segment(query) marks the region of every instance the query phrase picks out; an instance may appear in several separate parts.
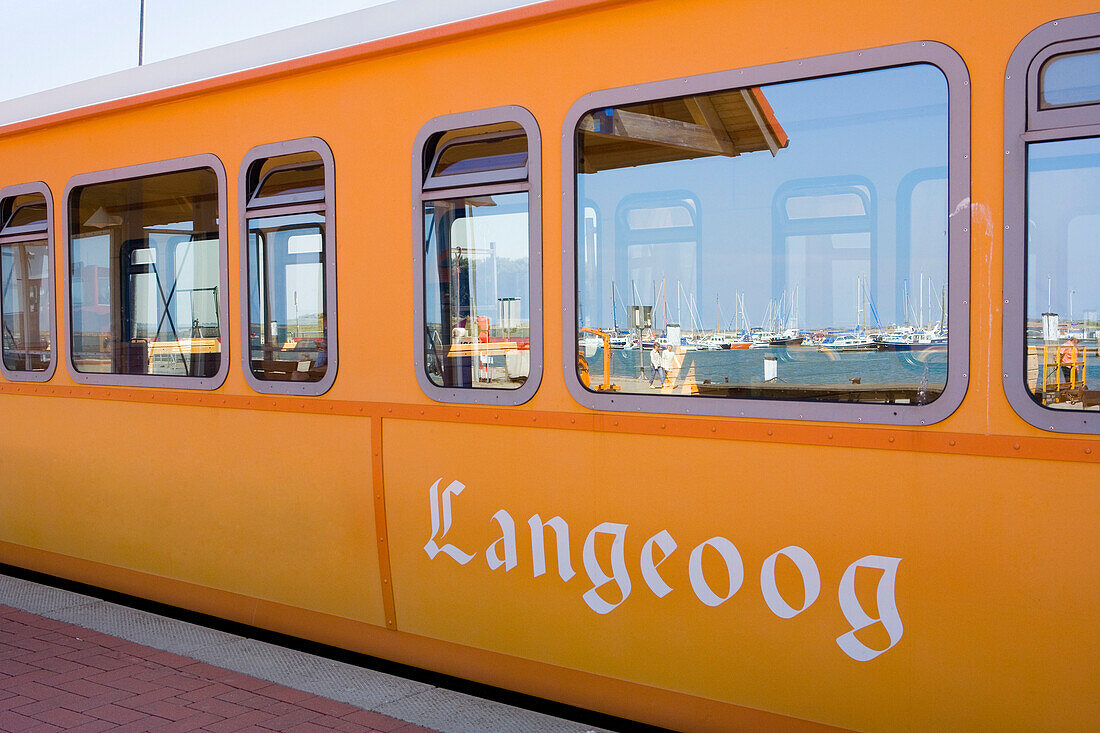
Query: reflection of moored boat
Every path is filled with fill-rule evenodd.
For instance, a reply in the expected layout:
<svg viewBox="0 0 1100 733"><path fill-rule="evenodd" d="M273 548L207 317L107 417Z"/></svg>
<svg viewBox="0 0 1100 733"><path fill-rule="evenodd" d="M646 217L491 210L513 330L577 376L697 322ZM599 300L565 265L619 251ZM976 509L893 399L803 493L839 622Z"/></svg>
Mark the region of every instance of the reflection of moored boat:
<svg viewBox="0 0 1100 733"><path fill-rule="evenodd" d="M786 329L785 331L771 336L768 340L769 346L798 346L802 344L804 339L802 335L794 329Z"/></svg>
<svg viewBox="0 0 1100 733"><path fill-rule="evenodd" d="M885 335L877 342L879 350L888 351L912 351L930 349L946 349L948 341L948 332L937 329L924 331Z"/></svg>
<svg viewBox="0 0 1100 733"><path fill-rule="evenodd" d="M823 352L838 351L873 351L878 349L879 345L868 335L864 333L845 333L828 337L821 344L818 350Z"/></svg>
<svg viewBox="0 0 1100 733"><path fill-rule="evenodd" d="M613 335L609 340L610 348L614 350L623 349L630 349L634 340L629 335L621 334Z"/></svg>

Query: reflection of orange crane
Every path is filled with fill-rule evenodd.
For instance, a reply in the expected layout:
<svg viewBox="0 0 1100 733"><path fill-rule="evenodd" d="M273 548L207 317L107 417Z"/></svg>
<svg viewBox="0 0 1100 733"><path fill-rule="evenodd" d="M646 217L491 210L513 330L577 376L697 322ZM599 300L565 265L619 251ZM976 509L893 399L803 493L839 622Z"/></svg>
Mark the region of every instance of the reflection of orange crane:
<svg viewBox="0 0 1100 733"><path fill-rule="evenodd" d="M611 367L610 356L611 352L610 345L611 334L588 327L582 327L581 332L597 335L602 338L603 356L603 383L595 386L596 391L620 391L620 386L610 384L610 371ZM589 383L589 376L587 360L582 355L578 353L578 362L581 378L587 387Z"/></svg>

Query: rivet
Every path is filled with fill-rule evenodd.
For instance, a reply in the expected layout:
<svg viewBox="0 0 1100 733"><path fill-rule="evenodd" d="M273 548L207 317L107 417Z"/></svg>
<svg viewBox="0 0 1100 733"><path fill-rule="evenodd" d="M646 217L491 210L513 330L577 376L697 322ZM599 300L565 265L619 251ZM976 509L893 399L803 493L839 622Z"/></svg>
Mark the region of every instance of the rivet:
<svg viewBox="0 0 1100 733"><path fill-rule="evenodd" d="M613 426L617 426L619 425L619 421L618 420L614 420L616 421L613 421Z"/></svg>
<svg viewBox="0 0 1100 733"><path fill-rule="evenodd" d="M389 582L389 580L387 579L383 579L383 583L386 584L390 583Z"/></svg>
<svg viewBox="0 0 1100 733"><path fill-rule="evenodd" d="M711 432L716 432L716 426L711 426Z"/></svg>
<svg viewBox="0 0 1100 733"><path fill-rule="evenodd" d="M664 429L666 428L666 424L664 423L662 423L661 426L662 429Z"/></svg>
<svg viewBox="0 0 1100 733"><path fill-rule="evenodd" d="M826 436L831 440L834 437L832 433L830 433Z"/></svg>
<svg viewBox="0 0 1100 733"><path fill-rule="evenodd" d="M424 415L424 410L422 409L418 411L420 415Z"/></svg>
<svg viewBox="0 0 1100 733"><path fill-rule="evenodd" d="M949 445L951 446L955 446L956 444L956 440L953 439L949 441Z"/></svg>
<svg viewBox="0 0 1100 733"><path fill-rule="evenodd" d="M895 440L894 436L889 436L888 438L888 442L893 443Z"/></svg>
<svg viewBox="0 0 1100 733"><path fill-rule="evenodd" d="M1087 454L1091 454L1092 450L1091 448L1087 447L1083 451Z"/></svg>
<svg viewBox="0 0 1100 733"><path fill-rule="evenodd" d="M773 431L772 429L768 429L765 433L769 436L773 435Z"/></svg>
<svg viewBox="0 0 1100 733"><path fill-rule="evenodd" d="M1013 449L1018 450L1020 449L1020 444L1018 443L1014 443L1013 445Z"/></svg>
<svg viewBox="0 0 1100 733"><path fill-rule="evenodd" d="M576 420L575 418L571 418L570 421L571 424L575 424Z"/></svg>

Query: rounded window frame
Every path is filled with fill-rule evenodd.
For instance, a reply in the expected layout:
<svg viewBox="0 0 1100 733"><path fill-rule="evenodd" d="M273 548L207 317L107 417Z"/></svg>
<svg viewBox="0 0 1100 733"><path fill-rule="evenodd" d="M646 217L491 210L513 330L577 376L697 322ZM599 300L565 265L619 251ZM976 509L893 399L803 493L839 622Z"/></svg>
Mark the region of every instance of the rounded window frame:
<svg viewBox="0 0 1100 733"><path fill-rule="evenodd" d="M569 110L562 126L562 334L567 343L573 340L577 322L576 213L578 205L576 179L576 129L581 118L591 110L696 94L918 64L930 64L944 74L948 90L948 214L970 198L970 169L971 112L969 71L960 55L951 47L936 41L916 41L907 43L658 81L592 92L580 98ZM578 403L592 410L894 425L929 425L948 419L963 403L969 382L970 333L970 239L968 217L948 216L949 349L947 382L939 398L925 405L818 402L736 398L716 398L595 392L585 388L576 370L576 349L563 348L562 364L567 390Z"/></svg>
<svg viewBox="0 0 1100 733"><path fill-rule="evenodd" d="M70 376L77 384L109 386L181 389L210 391L219 389L224 383L229 373L231 355L230 327L222 330L219 370L212 377L197 377L86 372L79 371L73 362L72 293L70 215L70 200L74 189L86 186L208 168L215 174L218 186L218 231L220 262L219 284L220 288L218 308L221 323L230 324L229 281L226 175L224 165L219 157L209 152L195 155L75 175L68 180L62 198L62 255L66 350L65 363Z"/></svg>
<svg viewBox="0 0 1100 733"><path fill-rule="evenodd" d="M50 320L51 355L49 366L42 371L10 370L5 365L0 357L0 376L12 382L48 382L56 372L59 346L57 328L58 316L56 309L56 264L54 204L51 190L46 183L40 181L31 183L8 186L0 189L0 201L28 194L39 194L44 197L46 206L46 226L40 237L34 237L39 232L32 232L12 234L10 238L0 234L0 243L7 241L25 241L41 238L46 239L49 256L47 274L51 313Z"/></svg>
<svg viewBox="0 0 1100 733"><path fill-rule="evenodd" d="M541 383L544 365L542 234L542 162L540 129L534 116L522 106L509 105L493 108L440 116L428 121L415 136L412 154L412 193L414 362L416 378L421 390L432 400L445 403L516 406L526 403L534 397ZM516 389L449 387L436 386L427 375L425 352L425 293L423 205L425 201L471 192L528 193L528 235L530 339L530 367L526 382ZM519 177L512 168L500 171L425 178L424 150L433 137L446 132L501 123L517 123L524 131L528 141L526 177ZM446 189L439 184L440 178L446 178Z"/></svg>
<svg viewBox="0 0 1100 733"><path fill-rule="evenodd" d="M305 396L321 396L332 388L338 373L339 321L337 303L337 279L335 193L335 165L334 156L327 142L317 136L253 146L245 155L240 165L238 180L239 259L241 364L244 377L250 388L259 394ZM248 234L249 208L249 171L256 163L271 158L308 152L319 154L324 166L325 189L322 195L304 194L287 194L271 197L271 201L260 208L252 207L259 217L288 213L323 212L325 219L325 258L326 338L328 350L328 363L324 377L316 382L299 382L259 379L252 373L251 358L249 295L249 241Z"/></svg>
<svg viewBox="0 0 1100 733"><path fill-rule="evenodd" d="M1041 68L1046 61L1061 54L1088 49L1100 49L1100 13L1050 20L1027 34L1015 48L1007 64L1005 76L1003 279L1002 342L1002 385L1008 402L1019 417L1032 426L1048 432L1100 435L1100 413L1047 408L1035 401L1027 386L1026 341L1027 243L1027 145L1034 143L1100 136L1100 101L1063 107L1045 107L1041 105L1039 84Z"/></svg>

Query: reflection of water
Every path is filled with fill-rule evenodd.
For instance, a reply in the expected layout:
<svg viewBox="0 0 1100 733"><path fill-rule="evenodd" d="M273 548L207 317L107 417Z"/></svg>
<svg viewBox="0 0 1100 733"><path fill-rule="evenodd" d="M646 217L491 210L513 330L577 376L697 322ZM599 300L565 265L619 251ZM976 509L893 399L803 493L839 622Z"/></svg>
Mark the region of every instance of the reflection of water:
<svg viewBox="0 0 1100 733"><path fill-rule="evenodd" d="M774 356L778 361L778 379L793 384L849 384L851 379L858 377L861 384L911 383L943 388L947 380L947 351L941 350L831 353L818 351L816 347L685 352L683 356L683 364L678 380L685 380L694 369L694 382L760 383L764 381L764 356ZM650 355L648 351L640 352L613 350L611 354L612 377L639 377L639 362L644 366L647 379L650 369ZM603 375L602 349L598 348L588 362L593 380Z"/></svg>

